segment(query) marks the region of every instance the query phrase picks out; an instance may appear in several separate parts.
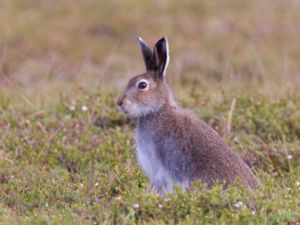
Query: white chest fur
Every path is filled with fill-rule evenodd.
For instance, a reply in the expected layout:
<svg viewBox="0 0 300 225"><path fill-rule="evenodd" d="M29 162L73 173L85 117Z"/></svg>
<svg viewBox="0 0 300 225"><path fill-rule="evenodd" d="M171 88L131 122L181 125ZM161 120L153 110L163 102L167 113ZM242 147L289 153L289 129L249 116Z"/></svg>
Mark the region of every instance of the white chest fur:
<svg viewBox="0 0 300 225"><path fill-rule="evenodd" d="M143 171L149 179L152 187L158 190L162 190L163 189L168 192L172 191L173 184L174 182L172 178L168 172L164 167L161 161L157 156L157 152L155 148L155 145L151 139L151 138L147 137L140 132L136 132L136 149L137 159L139 164Z"/></svg>

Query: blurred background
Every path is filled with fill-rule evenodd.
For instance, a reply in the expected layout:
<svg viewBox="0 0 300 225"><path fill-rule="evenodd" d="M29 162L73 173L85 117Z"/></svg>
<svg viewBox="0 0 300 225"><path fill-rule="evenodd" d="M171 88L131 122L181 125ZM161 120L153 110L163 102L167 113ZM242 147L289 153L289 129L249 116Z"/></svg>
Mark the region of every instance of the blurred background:
<svg viewBox="0 0 300 225"><path fill-rule="evenodd" d="M169 0L140 1L125 0L0 0L0 94L10 96L19 94L33 101L40 99L55 99L62 93L76 94L76 89L80 88L91 90L99 88L112 90L123 88L129 78L144 71L144 66L137 42L136 37L141 36L151 47L160 36L167 36L170 46L170 61L168 79L174 89L179 91L183 87L193 87L200 91L220 92L225 90L236 93L249 94L261 93L273 98L299 92L300 82L300 1L294 0L220 0L216 1L202 0L173 1Z"/></svg>

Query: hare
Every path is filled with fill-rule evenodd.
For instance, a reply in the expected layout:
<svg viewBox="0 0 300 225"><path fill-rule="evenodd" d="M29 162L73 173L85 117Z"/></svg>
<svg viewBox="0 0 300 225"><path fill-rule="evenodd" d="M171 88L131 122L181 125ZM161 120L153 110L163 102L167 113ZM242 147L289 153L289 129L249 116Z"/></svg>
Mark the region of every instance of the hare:
<svg viewBox="0 0 300 225"><path fill-rule="evenodd" d="M166 81L166 72L169 61L169 49L167 39L164 37L158 40L152 50L139 36L138 40L146 67L146 72L135 77L130 80L126 89L117 100L117 108L128 116L136 118L136 136L135 134L137 160L143 171L150 181L150 189L155 192L162 194L173 191L174 185L179 185L184 189L191 188L191 182L198 180L202 181L210 188L214 183L219 182L223 183L225 188L229 184L234 184L237 179L244 185L253 189L261 185L260 181L246 164L222 139L215 130L203 121L197 118L195 114L178 106L174 99L173 94Z"/></svg>

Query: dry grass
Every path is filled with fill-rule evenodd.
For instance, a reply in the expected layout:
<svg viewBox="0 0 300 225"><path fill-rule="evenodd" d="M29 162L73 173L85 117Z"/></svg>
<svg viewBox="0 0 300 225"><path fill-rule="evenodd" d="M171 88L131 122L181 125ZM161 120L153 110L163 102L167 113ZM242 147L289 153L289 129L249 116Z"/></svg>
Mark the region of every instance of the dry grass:
<svg viewBox="0 0 300 225"><path fill-rule="evenodd" d="M32 0L14 1L1 1L0 16L0 57L1 85L12 92L16 89L29 96L38 94L43 97L68 90L70 94L79 86L92 89L102 86L111 88L123 86L127 78L144 70L136 40L137 35L143 36L149 43L153 43L159 36L166 35L169 39L171 50L171 58L169 79L173 86L179 88L183 84L197 83L197 87L212 90L223 88L233 91L246 92L250 94L260 92L273 97L279 97L288 93L292 94L299 91L300 81L300 45L298 39L300 35L300 4L296 1L279 1L267 0L262 2L249 0L241 2L236 0L224 1L188 1L184 2L156 1L138 4L134 1L45 1Z"/></svg>

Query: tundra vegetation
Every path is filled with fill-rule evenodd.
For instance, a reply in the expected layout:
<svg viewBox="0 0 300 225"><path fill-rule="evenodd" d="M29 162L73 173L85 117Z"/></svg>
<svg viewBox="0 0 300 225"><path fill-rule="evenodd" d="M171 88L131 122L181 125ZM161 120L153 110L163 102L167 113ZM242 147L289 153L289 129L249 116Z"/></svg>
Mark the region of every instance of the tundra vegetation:
<svg viewBox="0 0 300 225"><path fill-rule="evenodd" d="M137 3L132 0L111 1L31 0L1 0L0 5L0 224L7 224L178 224L299 224L300 220L300 34L300 4L295 0L277 1L239 0L150 1ZM253 169L263 182L264 189L249 192L240 187L231 187L223 193L222 187L217 185L210 190L200 183L195 183L195 192L183 192L178 188L175 193L161 197L147 192L148 182L138 167L134 154L133 123L115 110L115 99L131 77L145 70L136 39L139 34L150 44L163 35L167 36L171 47L168 80L177 100L182 106L192 109L203 119L212 126Z"/></svg>

